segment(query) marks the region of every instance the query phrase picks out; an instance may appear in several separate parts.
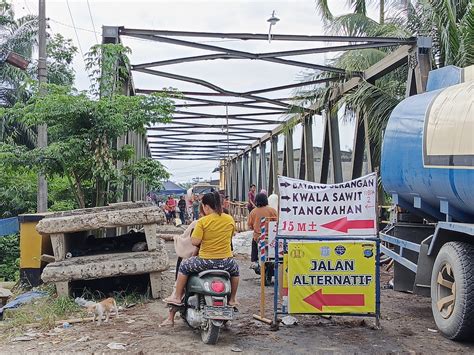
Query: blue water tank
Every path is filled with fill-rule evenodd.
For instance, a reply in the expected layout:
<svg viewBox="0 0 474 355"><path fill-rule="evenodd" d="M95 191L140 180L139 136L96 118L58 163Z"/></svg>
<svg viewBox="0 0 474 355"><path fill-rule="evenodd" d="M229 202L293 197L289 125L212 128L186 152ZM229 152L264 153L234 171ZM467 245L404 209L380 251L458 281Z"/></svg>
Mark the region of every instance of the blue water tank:
<svg viewBox="0 0 474 355"><path fill-rule="evenodd" d="M394 110L389 120L384 137L381 160L381 175L385 191L391 194L395 203L417 214L432 219L474 223L474 67L464 68L448 67L430 73L428 84L429 92L404 99Z"/></svg>

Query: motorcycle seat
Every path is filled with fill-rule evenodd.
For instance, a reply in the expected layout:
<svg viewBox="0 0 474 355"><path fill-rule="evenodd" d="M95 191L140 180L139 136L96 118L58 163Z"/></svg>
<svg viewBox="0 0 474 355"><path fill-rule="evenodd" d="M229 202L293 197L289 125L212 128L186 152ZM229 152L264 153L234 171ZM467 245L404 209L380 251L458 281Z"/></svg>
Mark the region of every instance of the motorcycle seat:
<svg viewBox="0 0 474 355"><path fill-rule="evenodd" d="M203 277L207 275L211 275L222 276L230 279L230 275L227 271L223 270L207 270L200 272L198 275L199 278Z"/></svg>

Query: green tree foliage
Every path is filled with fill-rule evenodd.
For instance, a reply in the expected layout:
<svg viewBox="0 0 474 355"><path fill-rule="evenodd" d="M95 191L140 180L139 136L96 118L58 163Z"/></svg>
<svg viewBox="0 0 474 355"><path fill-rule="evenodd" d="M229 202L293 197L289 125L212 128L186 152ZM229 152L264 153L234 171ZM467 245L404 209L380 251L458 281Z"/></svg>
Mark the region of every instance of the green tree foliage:
<svg viewBox="0 0 474 355"><path fill-rule="evenodd" d="M2 57L6 55L11 51L16 52L30 61L36 44L36 38L38 23L36 17L31 15L15 18L15 14L11 5L5 0L0 0L0 54ZM7 64L0 64L0 106L12 106L15 102L24 98L27 94L22 84L28 79L27 73L17 68Z"/></svg>
<svg viewBox="0 0 474 355"><path fill-rule="evenodd" d="M405 37L428 35L433 38L433 64L438 67L449 65L465 66L474 64L474 3L470 0L449 1L441 0L396 1L382 0L350 0L351 12L335 17L330 8L330 2L326 0L316 0L316 8L325 25L327 33L331 35ZM336 100L331 107L335 113L344 106L346 113L346 119L352 120L356 111L369 119L369 135L375 146L375 166L379 159L383 130L393 109L405 96L407 68L402 67L373 82L363 81L361 85ZM390 53L394 49L379 48L348 51L329 61L330 65L345 69L349 72L362 71L373 65ZM303 91L299 91L297 96L304 97L300 104L312 104L324 108L330 100L331 96L340 83L349 78L342 77L328 86L319 86ZM378 22L367 16L367 8L373 5L377 6L380 14ZM305 75L305 80L332 77L333 74L315 72Z"/></svg>
<svg viewBox="0 0 474 355"><path fill-rule="evenodd" d="M12 166L0 158L0 219L16 216L21 213L30 212L34 212L36 205L36 194L37 176L34 171L22 166Z"/></svg>
<svg viewBox="0 0 474 355"><path fill-rule="evenodd" d="M0 237L0 282L3 278L4 281L14 281L18 280L19 276L19 256L20 252L19 247L19 235L12 235Z"/></svg>
<svg viewBox="0 0 474 355"><path fill-rule="evenodd" d="M33 16L26 16L16 20L11 5L1 2L0 7L0 36L5 39L0 48L0 52L5 54L10 51L14 51L23 56L31 62L26 72L7 64L3 64L0 69L0 107L11 107L17 102L26 102L32 95L32 84L37 79L38 61L30 57L36 44L37 19ZM48 38L47 45L47 67L48 83L71 86L75 78L72 61L77 49L70 39L65 39L61 34L56 34ZM4 142L25 145L33 149L36 144L36 127L28 127L22 122L12 120L7 116L3 116L0 122L0 142Z"/></svg>
<svg viewBox="0 0 474 355"><path fill-rule="evenodd" d="M6 110L7 114L30 127L42 123L47 123L50 142L48 148L18 151L8 154L7 146L3 148L3 159L10 159L11 163L22 164L35 170L42 169L50 176L58 175L66 177L80 207L103 204L113 200L123 190L123 185L134 178L149 182L169 177L159 162L151 160L132 162L133 147L127 145L120 149L115 149L112 142L129 131L145 132L145 125L169 121L173 110L173 103L161 95L139 96L125 96L119 95L93 100L84 93L79 93L59 86L48 86L46 96L35 94L26 104L18 103L12 108ZM124 169L116 169L119 162L124 165Z"/></svg>
<svg viewBox="0 0 474 355"><path fill-rule="evenodd" d="M48 125L49 146L44 149L23 150L17 149L13 154L11 147L3 147L3 159L9 159L19 164L24 164L35 170L41 169L50 176L66 177L79 207L99 206L115 200L121 196L124 187L135 178L155 187L163 179L169 178L168 174L159 162L148 159L133 161L133 147L127 145L117 150L114 143L120 137L130 132L145 134L145 127L152 124L169 122L174 108L173 102L163 94L157 94L142 96L127 96L118 94L119 80L115 78L120 69L109 68L107 63L127 63L124 54L130 51L121 45L107 45L95 47L90 57L92 62L105 68L97 82L101 92L106 93L99 98L92 98L86 93L77 91L67 86L47 85L42 95L37 89L26 103L18 103L12 108L3 110L2 114L29 127L44 123ZM103 56L102 62L96 61L94 56Z"/></svg>
<svg viewBox="0 0 474 355"><path fill-rule="evenodd" d="M433 51L435 64L439 67L450 65L456 65L462 67L468 66L474 64L474 2L470 0L418 0L409 5L409 15L406 24L414 35L421 34L432 36L434 42Z"/></svg>

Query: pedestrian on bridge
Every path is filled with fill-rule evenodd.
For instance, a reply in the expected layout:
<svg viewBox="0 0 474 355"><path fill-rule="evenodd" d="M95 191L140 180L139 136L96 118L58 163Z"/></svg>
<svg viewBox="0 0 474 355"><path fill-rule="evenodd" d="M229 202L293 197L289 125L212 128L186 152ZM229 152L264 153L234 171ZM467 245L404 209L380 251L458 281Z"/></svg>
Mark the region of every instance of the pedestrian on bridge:
<svg viewBox="0 0 474 355"><path fill-rule="evenodd" d="M183 194L180 198L179 203L178 201L179 216L182 224L184 225L186 221L185 222L186 204L185 197Z"/></svg>
<svg viewBox="0 0 474 355"><path fill-rule="evenodd" d="M254 270L258 269L258 245L257 243L260 237L261 231L261 218L277 218L277 211L273 208L268 205L268 199L266 194L260 193L256 195L255 200L256 208L251 211L249 215L247 223L249 228L253 230L252 246L251 251L251 264L250 268L254 269Z"/></svg>
<svg viewBox="0 0 474 355"><path fill-rule="evenodd" d="M165 210L167 221L167 223L171 223L176 217L176 202L172 196L170 195L169 194L168 199L165 204Z"/></svg>
<svg viewBox="0 0 474 355"><path fill-rule="evenodd" d="M248 202L247 206L249 213L256 207L255 201L256 195L256 186L255 184L251 184L249 189L248 196Z"/></svg>

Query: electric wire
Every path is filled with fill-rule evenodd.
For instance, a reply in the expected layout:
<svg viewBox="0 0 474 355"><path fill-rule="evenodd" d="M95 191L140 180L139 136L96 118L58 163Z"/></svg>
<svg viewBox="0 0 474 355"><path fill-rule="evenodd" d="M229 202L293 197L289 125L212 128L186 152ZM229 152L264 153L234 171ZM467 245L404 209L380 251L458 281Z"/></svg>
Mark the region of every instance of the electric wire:
<svg viewBox="0 0 474 355"><path fill-rule="evenodd" d="M74 28L78 30L87 32L91 33L100 34L100 32L97 32L89 29L78 27L74 27L70 25L54 19L50 18L49 20L53 22L62 26L64 26L70 28Z"/></svg>
<svg viewBox="0 0 474 355"><path fill-rule="evenodd" d="M99 42L98 38L97 33L94 22L90 5L89 0L87 0L87 4L90 17L96 40L97 44L99 44Z"/></svg>
<svg viewBox="0 0 474 355"><path fill-rule="evenodd" d="M27 0L24 0L24 5L25 3L26 8L30 15L34 15L33 14L29 7L27 3Z"/></svg>
<svg viewBox="0 0 474 355"><path fill-rule="evenodd" d="M85 71L87 72L89 81L92 87L92 82L90 74L87 68L87 65L85 59L84 52L83 52L79 37L72 14L72 12L69 4L69 0L66 0L66 2L68 10L71 20L72 26L73 26L77 41L78 46L82 59L84 63Z"/></svg>
<svg viewBox="0 0 474 355"><path fill-rule="evenodd" d="M83 58L84 60L84 55L79 38L79 36L75 24L71 10L69 3L69 0L66 0L66 2L72 25L73 28L75 32L76 38L78 43L78 47Z"/></svg>

